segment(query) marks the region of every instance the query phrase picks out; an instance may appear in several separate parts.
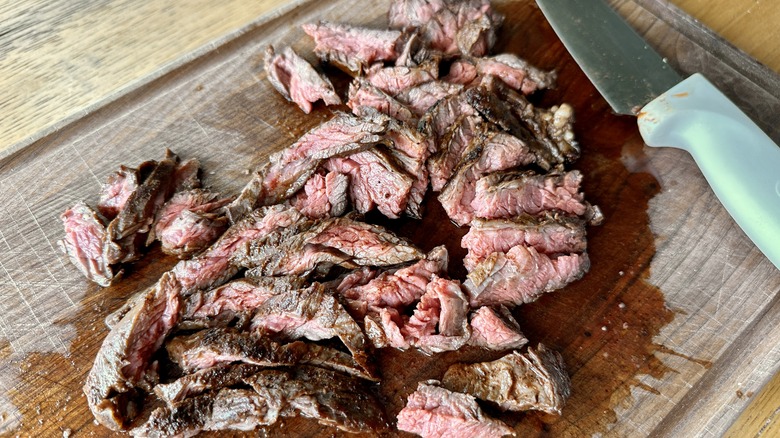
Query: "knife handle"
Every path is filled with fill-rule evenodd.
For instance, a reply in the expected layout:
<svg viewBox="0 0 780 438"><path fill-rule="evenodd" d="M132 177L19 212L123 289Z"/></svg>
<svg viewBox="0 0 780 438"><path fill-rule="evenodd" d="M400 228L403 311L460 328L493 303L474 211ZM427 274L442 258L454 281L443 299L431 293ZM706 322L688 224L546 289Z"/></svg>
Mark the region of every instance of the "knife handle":
<svg viewBox="0 0 780 438"><path fill-rule="evenodd" d="M648 146L669 146L684 149L691 154L715 193L729 213L748 236L776 267L780 268L780 148L747 116L701 74L694 74L651 102L642 109L638 117L639 131Z"/></svg>

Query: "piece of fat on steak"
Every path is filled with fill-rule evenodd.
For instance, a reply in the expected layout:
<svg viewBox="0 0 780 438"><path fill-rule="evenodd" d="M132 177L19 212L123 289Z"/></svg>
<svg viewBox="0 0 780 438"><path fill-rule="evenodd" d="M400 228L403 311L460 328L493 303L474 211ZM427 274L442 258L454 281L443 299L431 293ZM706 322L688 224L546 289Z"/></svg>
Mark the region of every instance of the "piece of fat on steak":
<svg viewBox="0 0 780 438"><path fill-rule="evenodd" d="M266 240L245 244L240 252L235 255L235 261L240 266L252 269L255 273L267 276L290 275L305 275L312 272L325 273L336 265L351 269L363 266L389 266L401 264L420 259L425 255L412 244L380 226L358 221L347 216L322 220L307 230L297 234L279 233Z"/></svg>
<svg viewBox="0 0 780 438"><path fill-rule="evenodd" d="M509 218L524 214L536 215L548 211L555 211L570 215L585 216L591 206L584 200L584 195L581 191L582 174L576 170L565 172L553 172L546 174L538 174L532 171L522 171L496 172L483 177L476 181L474 197L471 203L475 216L488 219L503 218Z"/></svg>
<svg viewBox="0 0 780 438"><path fill-rule="evenodd" d="M325 76L317 72L311 64L300 56L290 47L285 47L280 53L276 53L270 45L266 50L264 61L265 71L270 82L277 91L288 100L294 102L304 113L309 114L313 108L312 104L320 100L326 105L341 105L341 100L336 93L330 80Z"/></svg>
<svg viewBox="0 0 780 438"><path fill-rule="evenodd" d="M475 346L490 350L501 351L520 348L528 343L528 339L524 336L518 323L512 315L508 308L504 306L490 307L484 306L472 311L470 320L471 336L468 341L468 345Z"/></svg>
<svg viewBox="0 0 780 438"><path fill-rule="evenodd" d="M422 116L439 101L450 96L460 93L463 89L462 85L447 82L439 80L427 82L405 89L395 95L395 99L406 107L417 117Z"/></svg>
<svg viewBox="0 0 780 438"><path fill-rule="evenodd" d="M461 241L461 247L469 251L464 258L464 265L469 273L480 262L494 252L508 252L513 246L522 245L534 247L538 252L548 254L579 253L584 252L587 247L585 221L579 218L546 212L538 216L532 216L524 214L504 219L485 219L477 218L471 221L469 230L463 237Z"/></svg>
<svg viewBox="0 0 780 438"><path fill-rule="evenodd" d="M228 228L229 222L222 207L231 202L233 198L220 198L219 194L199 189L194 189L185 191L176 192L162 207L157 213L153 235L160 242L164 253L184 258L201 251L213 243Z"/></svg>
<svg viewBox="0 0 780 438"><path fill-rule="evenodd" d="M291 197L300 190L317 169L322 161L332 157L346 155L372 146L381 140L381 135L385 132L386 126L369 121L344 112L337 111L333 118L310 130L290 146L270 156L269 161L253 173L252 177L236 199L227 208L231 222L235 223L258 206L278 204Z"/></svg>
<svg viewBox="0 0 780 438"><path fill-rule="evenodd" d="M62 213L60 217L65 230L65 235L63 239L58 241L58 245L63 253L67 255L72 264L77 267L85 277L101 286L108 287L116 277L110 263L104 256L103 248L106 237L106 229L102 221L92 209L80 200L72 207Z"/></svg>
<svg viewBox="0 0 780 438"><path fill-rule="evenodd" d="M555 72L550 72L539 69L513 54L509 53L504 53L495 56L476 59L476 72L480 75L491 75L500 79L507 85L513 89L521 92L524 94L529 94L539 89L549 88L555 85L556 77Z"/></svg>
<svg viewBox="0 0 780 438"><path fill-rule="evenodd" d="M485 414L471 395L451 391L440 386L440 381L430 380L419 383L416 391L408 396L406 405L399 413L397 419L397 426L399 430L416 434L424 438L467 437L499 438L509 435L514 436L513 430L500 420L492 418Z"/></svg>
<svg viewBox="0 0 780 438"><path fill-rule="evenodd" d="M438 62L432 61L422 65L413 67L401 66L395 66L385 67L381 62L373 65L366 71L366 78L370 84L388 94L394 96L405 90L420 84L436 80L438 76Z"/></svg>
<svg viewBox="0 0 780 438"><path fill-rule="evenodd" d="M185 296L201 289L206 289L218 286L236 275L239 269L231 260L235 253L241 249L250 241L261 241L266 237L281 229L291 229L294 233L310 227L311 222L296 209L279 205L259 208L232 226L213 244L203 252L191 259L181 261L171 270L182 285Z"/></svg>
<svg viewBox="0 0 780 438"><path fill-rule="evenodd" d="M421 298L434 275L443 275L447 272L448 258L446 247L438 246L433 249L420 260L409 266L398 269L393 272L387 271L381 273L374 278L364 283L353 286L340 288L339 291L352 315L361 320L368 312L375 312L383 308L403 309Z"/></svg>
<svg viewBox="0 0 780 438"><path fill-rule="evenodd" d="M174 276L166 272L156 284L144 293L137 296L134 305L111 330L104 340L96 356L83 388L90 409L98 422L112 430L123 430L141 409L140 402L143 397L141 387L146 386L147 380L154 380L154 376L146 376L151 358L177 323L179 312L181 287Z"/></svg>
<svg viewBox="0 0 780 438"><path fill-rule="evenodd" d="M464 284L464 288L469 296L471 307L489 305L518 305L535 301L544 293L555 291L580 278L589 270L590 263L587 253L551 256L537 252L534 248L518 245L503 253L493 253L473 268Z"/></svg>
<svg viewBox="0 0 780 438"><path fill-rule="evenodd" d="M349 204L348 194L349 188L349 175L338 172L327 172L312 175L301 190L292 198L290 203L303 214L312 219L319 219L340 216L345 213Z"/></svg>
<svg viewBox="0 0 780 438"><path fill-rule="evenodd" d="M174 408L175 404L187 398L201 394L205 392L235 385L242 383L244 378L261 371L262 367L255 365L240 363L235 364L229 363L220 363L212 367L198 370L190 374L186 374L168 383L156 384L153 389L158 398L166 403L169 407Z"/></svg>
<svg viewBox="0 0 780 438"><path fill-rule="evenodd" d="M470 364L460 363L450 366L443 378L443 386L451 390L472 395L478 399L494 403L503 411L517 411L536 410L559 415L571 392L571 383L561 355L539 343L538 348L529 347L524 355L515 350L495 361Z"/></svg>
<svg viewBox="0 0 780 438"><path fill-rule="evenodd" d="M309 23L302 25L303 31L313 38L315 43L314 52L324 61L338 64L356 73L378 61L394 61L398 56L403 33L396 30L384 30L364 28L344 24L321 21L317 23Z"/></svg>
<svg viewBox="0 0 780 438"><path fill-rule="evenodd" d="M316 282L308 287L289 291L271 296L256 309L251 322L252 332L267 333L276 338L287 340L294 340L303 338L316 341L338 337L351 352L357 363L367 367L368 361L365 337L360 327L335 296L321 284Z"/></svg>
<svg viewBox="0 0 780 438"><path fill-rule="evenodd" d="M300 416L315 420L322 425L336 428L351 433L370 433L374 434L386 431L388 427L386 416L382 405L365 382L340 372L309 366L299 366L289 370L276 369L264 370L243 380L257 393L270 400L277 400L282 406L282 415L287 417Z"/></svg>
<svg viewBox="0 0 780 438"><path fill-rule="evenodd" d="M395 119L411 124L415 124L417 120L417 116L407 107L392 96L386 93L373 85L364 78L358 76L350 84L348 91L348 96L347 105L355 115L366 118L370 118L372 113L366 109L370 108L387 115Z"/></svg>
<svg viewBox="0 0 780 438"><path fill-rule="evenodd" d="M387 217L394 219L399 217L405 212L409 202L415 180L404 168L404 164L400 163L393 155L384 148L379 147L342 157L335 157L326 161L322 166L328 170L347 174L350 180L349 189L349 199L357 213L366 213L376 208L381 213Z"/></svg>
<svg viewBox="0 0 780 438"><path fill-rule="evenodd" d="M534 157L527 146L522 140L503 132L492 132L474 139L461 154L460 161L452 176L439 194L438 199L446 213L453 222L459 225L465 225L471 222L474 218L472 203L475 197L476 181L481 177L492 172L528 165L534 161Z"/></svg>
<svg viewBox="0 0 780 438"><path fill-rule="evenodd" d="M131 430L130 435L137 437L191 437L203 431L215 431L234 430L249 431L261 426L267 426L276 423L281 413L281 405L276 400L265 397L250 389L222 388L214 391L183 399L170 405L156 408L145 423Z"/></svg>

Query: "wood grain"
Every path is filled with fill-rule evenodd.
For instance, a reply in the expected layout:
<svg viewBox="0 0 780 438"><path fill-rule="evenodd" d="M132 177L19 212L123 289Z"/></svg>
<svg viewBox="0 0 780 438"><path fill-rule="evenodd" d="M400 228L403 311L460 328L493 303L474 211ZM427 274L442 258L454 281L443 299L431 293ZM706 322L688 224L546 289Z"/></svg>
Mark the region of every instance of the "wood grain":
<svg viewBox="0 0 780 438"><path fill-rule="evenodd" d="M93 3L49 2L47 7L21 2L0 6L0 51L0 100L6 103L0 125L0 148L42 137L14 158L0 163L0 242L5 250L0 265L0 332L5 343L0 346L0 430L14 430L46 436L59 435L69 429L85 436L103 436L104 430L94 426L78 388L105 333L100 318L123 301L128 289L87 286L60 258L54 244L61 234L57 216L69 203L95 195L99 183L119 163L133 164L158 155L163 145L187 144L183 151L201 157L207 168L223 167L209 182L223 190L235 190L245 178L243 171L264 159L269 147L279 147L326 114L319 112L307 120L285 107L255 115L277 96L267 87L258 86L259 60L250 56L256 45L242 52L242 44L283 38L296 45L299 37L282 22L263 25L264 38L257 32L223 48L195 64L166 74L149 86L138 87L183 56L255 19L257 15L283 1L177 2L163 6L157 2L111 0ZM756 396L766 377L756 378L773 368L779 351L758 341L780 338L776 323L778 275L732 224L686 156L673 151L653 151L639 158L639 168L651 169L664 187L649 208L659 253L653 260L650 281L662 289L675 321L652 339L666 349L653 353L649 372L628 380L615 394L614 419L577 407L585 423L616 435L646 435L654 431L665 436L719 435L752 397L757 405L746 412L730 431L735 436L752 436L777 430L778 381ZM760 2L732 1L711 20L732 18L777 42L776 20L761 26L761 18L773 16L739 13ZM136 288L153 282L172 261L154 256L156 263L140 264L127 281ZM565 345L599 345L581 365L580 382L588 382L601 354L613 351L599 343L583 343L579 333ZM607 309L593 304L598 311L588 321L599 334ZM318 13L337 14L340 1L321 5ZM779 72L775 50L769 50L763 61ZM598 97L585 87L583 111ZM565 434L577 435L578 424L556 426ZM606 268L596 272L599 281L619 275ZM703 2L675 0L681 7L690 9ZM642 281L642 272L625 270L631 279ZM612 140L622 142L626 131L620 131ZM370 17L351 10L346 16ZM578 306L563 300L564 310ZM62 128L62 119L76 122ZM674 425L686 425L681 435ZM611 179L616 188L624 181Z"/></svg>

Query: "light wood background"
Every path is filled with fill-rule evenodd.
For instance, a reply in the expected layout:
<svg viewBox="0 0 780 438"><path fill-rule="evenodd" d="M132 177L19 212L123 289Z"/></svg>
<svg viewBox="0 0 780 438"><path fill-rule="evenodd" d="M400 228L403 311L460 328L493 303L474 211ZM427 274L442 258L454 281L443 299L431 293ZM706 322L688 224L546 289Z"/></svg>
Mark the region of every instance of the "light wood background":
<svg viewBox="0 0 780 438"><path fill-rule="evenodd" d="M113 0L94 2L82 0L51 0L47 1L19 0L0 2L0 154L20 148L145 83L192 56L196 51L228 37L264 13L285 4L286 0L222 0L218 2L203 0L169 1ZM780 73L780 2L765 0L672 0L679 6L712 28L734 44L774 70ZM759 394L746 394L754 400L730 430L729 436L780 436L780 376L776 378Z"/></svg>

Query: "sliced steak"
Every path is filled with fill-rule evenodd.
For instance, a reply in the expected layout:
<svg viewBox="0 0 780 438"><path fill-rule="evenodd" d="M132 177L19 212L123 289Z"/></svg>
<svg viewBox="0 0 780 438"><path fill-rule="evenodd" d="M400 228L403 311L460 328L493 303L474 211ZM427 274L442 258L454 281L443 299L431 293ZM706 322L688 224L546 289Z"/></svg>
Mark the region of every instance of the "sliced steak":
<svg viewBox="0 0 780 438"><path fill-rule="evenodd" d="M236 364L220 363L213 367L201 369L181 377L171 382L154 386L154 393L170 407L174 408L175 404L187 398L195 396L204 392L236 385L242 382L244 378L248 377L262 370L260 366L241 363Z"/></svg>
<svg viewBox="0 0 780 438"><path fill-rule="evenodd" d="M288 340L304 338L315 341L338 337L351 352L357 363L367 367L366 341L361 328L349 314L334 295L318 282L309 287L276 294L269 298L257 308L252 320L251 330L274 334Z"/></svg>
<svg viewBox="0 0 780 438"><path fill-rule="evenodd" d="M143 177L139 169L126 167L122 165L119 170L109 176L106 182L101 187L97 209L106 219L110 220L117 216L120 211L124 208L130 196L138 187ZM146 162L139 167L154 166L156 162Z"/></svg>
<svg viewBox="0 0 780 438"><path fill-rule="evenodd" d="M430 62L423 65L414 67L400 66L384 67L382 63L373 64L365 74L370 84L388 94L394 96L403 91L420 84L436 80L438 76L438 63L434 62Z"/></svg>
<svg viewBox="0 0 780 438"><path fill-rule="evenodd" d="M539 89L549 88L554 85L556 78L556 73L544 71L531 65L526 61L513 54L505 53L491 57L479 58L476 61L476 72L480 75L491 75L500 79L512 89L520 91L525 94L529 94Z"/></svg>
<svg viewBox="0 0 780 438"><path fill-rule="evenodd" d="M256 393L269 400L275 400L282 405L282 416L298 415L316 420L318 423L352 433L377 433L386 431L388 425L382 405L364 382L344 374L324 369L307 366L299 366L292 370L265 370L245 379Z"/></svg>
<svg viewBox="0 0 780 438"><path fill-rule="evenodd" d="M104 255L103 248L106 237L105 225L93 210L83 202L79 201L76 205L62 213L60 217L65 230L65 237L58 242L58 246L68 257L73 265L77 267L86 278L104 287L110 286L116 275Z"/></svg>
<svg viewBox="0 0 780 438"><path fill-rule="evenodd" d="M200 178L200 161L196 158L192 158L185 161L178 163L174 172L174 182L175 192L191 190L201 188L202 184Z"/></svg>
<svg viewBox="0 0 780 438"><path fill-rule="evenodd" d="M473 149L484 143L488 127L478 116L465 116L456 120L454 124L444 136L440 138L439 152L428 161L428 167L431 177L431 186L434 191L441 191L452 176L466 151Z"/></svg>
<svg viewBox="0 0 780 438"><path fill-rule="evenodd" d="M469 272L480 262L494 252L507 252L513 247L519 245L533 246L538 252L547 254L578 253L585 251L587 246L585 222L579 218L550 213L546 213L540 216L520 215L512 218L491 220L481 219L474 219L470 224L469 232L461 239L461 247L467 249L468 253L464 259L464 265Z"/></svg>
<svg viewBox="0 0 780 438"><path fill-rule="evenodd" d="M440 246L435 248L425 256L425 258L410 266L399 269L394 272L385 271L366 283L339 290L352 314L359 318L361 318L370 312L375 312L383 308L402 309L420 299L425 292L427 286L433 275L443 275L447 272L448 256L445 246Z"/></svg>
<svg viewBox="0 0 780 438"><path fill-rule="evenodd" d="M478 77L477 67L473 61L466 59L456 59L451 65L447 75L442 78L443 81L454 84L466 85L471 83Z"/></svg>
<svg viewBox="0 0 780 438"><path fill-rule="evenodd" d="M163 252L183 258L201 251L213 243L228 228L228 220L222 208L233 200L230 198L220 198L218 194L199 189L193 189L175 193L158 212L156 218L152 236L161 242Z"/></svg>
<svg viewBox="0 0 780 438"><path fill-rule="evenodd" d="M417 434L424 438L465 437L473 437L496 438L514 434L511 428L501 421L490 417L483 413L473 396L450 391L440 386L440 382L432 380L419 383L416 391L409 395L406 406L399 412L397 425L400 430Z"/></svg>
<svg viewBox="0 0 780 438"><path fill-rule="evenodd" d="M306 183L303 188L292 200L291 204L302 213L306 216L312 219L323 219L323 218L340 216L345 213L349 203L348 197L349 183L349 176L345 174L337 172L328 172L323 175L319 173L314 174Z"/></svg>
<svg viewBox="0 0 780 438"><path fill-rule="evenodd" d="M385 348L390 347L402 350L408 350L411 346L410 340L402 333L401 328L405 321L404 319L396 308L386 307L388 308L380 308L365 316L364 321L364 325L366 336L375 348Z"/></svg>
<svg viewBox="0 0 780 438"><path fill-rule="evenodd" d="M317 24L311 23L302 25L303 30L314 39L316 45L314 51L322 59L327 62L334 62L343 66L354 72L359 72L362 68L367 67L377 61L391 61L397 58L402 35L400 31L390 30L381 30L355 27L348 25L321 21Z"/></svg>
<svg viewBox="0 0 780 438"><path fill-rule="evenodd" d="M587 253L556 256L550 256L539 253L532 247L519 245L512 248L506 253L494 253L475 266L464 283L464 288L468 293L472 307L487 305L517 305L535 301L541 294L559 289L580 278L589 269L590 263Z"/></svg>
<svg viewBox="0 0 780 438"><path fill-rule="evenodd" d="M309 114L312 109L312 104L321 99L326 105L341 105L341 100L336 93L330 80L325 76L317 72L311 64L301 57L291 47L285 47L280 54L275 53L273 47L269 45L265 55L265 68L269 80L274 87L278 91L288 100L297 104L305 114Z"/></svg>
<svg viewBox="0 0 780 438"><path fill-rule="evenodd" d="M584 199L584 195L580 190L582 175L578 170L566 172L553 172L541 175L531 171L519 172L499 172L488 175L476 181L474 197L471 203L475 216L489 219L500 218L509 218L523 214L535 215L550 210L581 216L586 214L590 206Z"/></svg>
<svg viewBox="0 0 780 438"><path fill-rule="evenodd" d="M393 97L376 87L362 77L359 77L354 79L349 86L347 104L351 109L354 114L363 117L370 117L372 113L366 109L368 108L374 109L395 119L408 123L415 123L416 117L412 111Z"/></svg>
<svg viewBox="0 0 780 438"><path fill-rule="evenodd" d="M256 240L260 241L265 237L280 229L291 229L296 232L307 228L312 224L301 213L292 208L277 205L275 206L259 208L231 227L210 247L202 253L192 259L180 261L172 270L178 280L182 285L184 294L188 295L198 290L215 287L223 283L235 275L239 268L230 261L235 252L251 241Z"/></svg>
<svg viewBox="0 0 780 438"><path fill-rule="evenodd" d="M528 339L522 333L519 325L510 312L505 306L499 306L495 308L483 306L473 312L470 320L471 336L467 344L491 350L500 351L514 349L518 349L528 343Z"/></svg>
<svg viewBox="0 0 780 438"><path fill-rule="evenodd" d="M475 138L461 154L460 161L457 168L438 197L439 201L451 220L460 226L470 223L474 217L472 203L475 197L476 185L477 180L488 173L527 165L534 161L534 156L530 151L526 143L515 137L502 132L491 132L486 135Z"/></svg>
<svg viewBox="0 0 780 438"><path fill-rule="evenodd" d="M138 187L126 200L124 207L108 225L106 229L107 238L104 243L104 257L109 264L125 263L137 260L142 254L142 249L147 240L147 235L152 229L156 213L173 193L175 189L175 173L178 163L178 157L168 150L164 159L158 162L154 168Z"/></svg>
<svg viewBox="0 0 780 438"><path fill-rule="evenodd" d="M422 258L423 255L416 247L379 226L357 221L349 217L324 219L308 230L297 234L285 233L277 233L265 240L244 245L234 258L237 265L252 269L254 273L267 276L290 275L305 275L312 272L325 273L336 265L352 269L362 266L390 266L405 263Z"/></svg>
<svg viewBox="0 0 780 438"><path fill-rule="evenodd" d="M141 386L145 385L144 381L154 380L154 376L147 375L151 357L159 348L178 320L181 287L174 276L166 272L156 284L145 293L138 296L134 305L112 329L104 340L87 377L83 389L89 406L97 421L112 430L123 430L140 410Z"/></svg>
<svg viewBox="0 0 780 438"><path fill-rule="evenodd" d="M463 392L474 396L479 399L495 403L500 409L514 411L537 410L559 415L571 391L571 383L560 354L539 344L536 350L530 347L525 355L516 350L495 361L471 364L455 364L448 369L443 378L443 386L453 391Z"/></svg>
<svg viewBox="0 0 780 438"><path fill-rule="evenodd" d="M132 430L131 435L138 437L191 437L203 431L237 430L248 431L258 427L274 424L280 416L280 404L275 400L264 397L251 389L241 389L223 388L213 392L209 392L179 401L169 406L156 408L151 414L146 423Z"/></svg>
<svg viewBox="0 0 780 438"><path fill-rule="evenodd" d="M463 87L459 84L455 84L442 81L431 81L403 90L395 96L395 99L406 107L417 117L421 117L439 101L447 97L460 93Z"/></svg>
<svg viewBox="0 0 780 438"><path fill-rule="evenodd" d="M431 354L456 350L465 345L469 338L471 333L467 317L469 305L466 297L461 290L460 282L456 280L449 280L434 276L427 286L426 291L406 324L400 328L405 337L411 340L410 344L427 354Z"/></svg>
<svg viewBox="0 0 780 438"><path fill-rule="evenodd" d="M227 207L230 219L234 223L258 206L277 204L291 197L303 187L322 161L332 157L349 154L373 145L380 141L386 127L342 112L337 112L333 118L306 133L291 146L270 156L269 162L254 173L252 178L235 201Z"/></svg>

